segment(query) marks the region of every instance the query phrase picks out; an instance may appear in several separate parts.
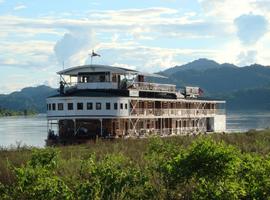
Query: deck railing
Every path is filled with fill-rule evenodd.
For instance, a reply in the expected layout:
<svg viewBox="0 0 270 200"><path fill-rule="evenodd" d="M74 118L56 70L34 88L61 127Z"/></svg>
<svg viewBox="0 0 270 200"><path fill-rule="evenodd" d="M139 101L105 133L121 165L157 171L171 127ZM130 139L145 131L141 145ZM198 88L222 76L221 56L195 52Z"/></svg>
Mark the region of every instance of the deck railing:
<svg viewBox="0 0 270 200"><path fill-rule="evenodd" d="M152 135L166 136L181 135L187 135L194 134L203 133L207 132L206 127L199 127L185 126L187 127L171 128L153 129L142 129L144 128L135 131L135 133L133 130L129 130L129 134L127 135L131 136L142 137Z"/></svg>
<svg viewBox="0 0 270 200"><path fill-rule="evenodd" d="M120 83L120 84L112 82L96 82L82 83L72 82L68 82L65 88L66 91L78 88L79 89L110 89L108 88L114 89L118 89L116 88L122 89L126 88L133 89L149 91L153 91L170 92L176 92L176 86L171 84L163 84L144 82L128 82L125 84Z"/></svg>
<svg viewBox="0 0 270 200"><path fill-rule="evenodd" d="M175 116L201 116L219 114L225 114L225 110L223 109L134 109L131 111L131 115L134 116Z"/></svg>
<svg viewBox="0 0 270 200"><path fill-rule="evenodd" d="M160 84L156 83L142 82L135 82L131 84L130 87L136 89L140 90L155 91L160 91L171 92L175 92L176 90L176 86L171 84Z"/></svg>

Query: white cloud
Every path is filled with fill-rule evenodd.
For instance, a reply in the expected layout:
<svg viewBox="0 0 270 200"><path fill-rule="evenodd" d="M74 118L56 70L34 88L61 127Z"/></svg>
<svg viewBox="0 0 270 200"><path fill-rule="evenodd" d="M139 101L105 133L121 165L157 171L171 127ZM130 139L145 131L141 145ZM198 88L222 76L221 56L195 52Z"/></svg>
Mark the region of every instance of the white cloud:
<svg viewBox="0 0 270 200"><path fill-rule="evenodd" d="M12 9L16 11L21 10L27 8L27 6L25 5L19 4L17 5Z"/></svg>
<svg viewBox="0 0 270 200"><path fill-rule="evenodd" d="M257 51L255 50L250 50L246 51L242 51L238 56L238 63L236 63L240 66L245 66L256 63Z"/></svg>
<svg viewBox="0 0 270 200"><path fill-rule="evenodd" d="M52 42L38 41L27 41L25 42L19 42L21 43L13 42L0 42L0 66L5 67L19 67L24 68L41 69L43 70L48 68L56 64L56 62L53 55L53 47L54 43Z"/></svg>
<svg viewBox="0 0 270 200"><path fill-rule="evenodd" d="M231 0L199 0L207 15L210 16L217 16L224 20L232 20L239 16L253 11L254 13L255 6L250 2L254 2L254 0L235 0L237 1Z"/></svg>
<svg viewBox="0 0 270 200"><path fill-rule="evenodd" d="M89 50L93 49L95 45L94 33L90 29L86 29L84 30L78 30L68 33L65 34L62 39L57 42L54 48L54 51L56 55L59 62L60 63L65 62L65 64L70 65L77 65L84 64L87 57L89 53Z"/></svg>

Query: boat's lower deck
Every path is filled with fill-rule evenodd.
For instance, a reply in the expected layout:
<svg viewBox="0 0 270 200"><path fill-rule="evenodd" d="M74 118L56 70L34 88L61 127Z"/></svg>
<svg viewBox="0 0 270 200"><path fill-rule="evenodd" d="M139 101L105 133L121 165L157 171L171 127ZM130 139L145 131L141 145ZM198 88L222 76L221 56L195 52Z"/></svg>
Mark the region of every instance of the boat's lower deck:
<svg viewBox="0 0 270 200"><path fill-rule="evenodd" d="M98 137L107 138L132 137L146 137L152 135L166 136L175 135L183 135L210 132L214 131L214 118L206 117L202 118L151 118L140 118L132 119L128 118L94 119L73 119L49 120L48 123L49 136L57 135L57 137L63 139L67 138L88 139L94 139ZM55 132L59 134L51 134Z"/></svg>

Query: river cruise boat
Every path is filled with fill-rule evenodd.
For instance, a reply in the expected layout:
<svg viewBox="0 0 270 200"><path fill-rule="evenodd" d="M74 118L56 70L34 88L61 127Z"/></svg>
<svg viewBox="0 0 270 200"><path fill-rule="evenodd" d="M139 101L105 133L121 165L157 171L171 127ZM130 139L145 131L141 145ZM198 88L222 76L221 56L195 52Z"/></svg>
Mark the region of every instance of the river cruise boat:
<svg viewBox="0 0 270 200"><path fill-rule="evenodd" d="M210 132L224 132L226 128L225 101L205 99L200 96L201 89L197 87L186 87L180 91L175 85L146 82L146 80L161 78L166 77L156 74L144 73L134 70L118 67L103 65L95 65L93 64L68 68L57 73L60 75L60 85L58 94L47 98L48 141L58 140L62 141L75 140L84 140L98 138L121 138L134 137L138 138L153 135L165 136L180 135L191 135Z"/></svg>

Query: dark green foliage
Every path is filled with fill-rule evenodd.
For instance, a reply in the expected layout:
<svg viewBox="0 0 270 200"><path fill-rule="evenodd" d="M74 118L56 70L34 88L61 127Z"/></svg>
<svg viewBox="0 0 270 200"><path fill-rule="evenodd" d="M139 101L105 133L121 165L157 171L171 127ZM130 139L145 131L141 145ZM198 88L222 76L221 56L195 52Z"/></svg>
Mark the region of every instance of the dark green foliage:
<svg viewBox="0 0 270 200"><path fill-rule="evenodd" d="M73 199L73 193L61 179L61 178L55 175L53 171L41 167L37 167L33 168L31 166L28 166L15 169L17 180L16 186L13 192L14 199L18 198L21 199L31 199L35 200L52 199L56 200L61 199Z"/></svg>
<svg viewBox="0 0 270 200"><path fill-rule="evenodd" d="M11 195L15 199L29 199L38 200L49 199L54 200L63 199L73 199L73 194L71 190L70 191L68 187L61 179L61 178L56 175L54 170L57 165L57 160L58 154L55 150L51 149L43 149L41 150L34 150L31 160L25 166L19 167L14 169L16 180L15 186L12 192L11 191Z"/></svg>
<svg viewBox="0 0 270 200"><path fill-rule="evenodd" d="M5 150L0 151L1 164L0 173L0 199L7 200L34 200L53 199L104 200L111 199L115 200L132 199L210 199L224 200L239 199L245 200L254 199L270 199L270 156L269 151L270 139L269 130L239 134L222 135L216 134L210 136L163 138L152 138L145 140L132 140L109 142L101 141L91 145L56 148L34 149L30 151L26 149L13 150L9 151ZM24 160L20 163L16 155L23 155ZM27 156L27 152L32 152L31 157ZM5 172L8 179L3 179Z"/></svg>
<svg viewBox="0 0 270 200"><path fill-rule="evenodd" d="M247 153L242 153L236 148L223 142L216 142L212 139L198 138L188 149L180 149L175 145L173 151L167 143L155 140L149 146L149 152L152 158L156 161L154 170L157 172L162 180L165 191L165 195L166 199L241 199L266 199L270 197L270 190L269 186L270 182L270 175L269 160L259 155L255 155L253 156ZM175 152L171 154L167 152ZM155 154L159 159L156 159Z"/></svg>
<svg viewBox="0 0 270 200"><path fill-rule="evenodd" d="M233 174L235 170L239 167L240 162L239 153L238 149L229 145L227 145L222 142L218 143L212 140L208 139L200 139L192 144L192 145L188 150L188 152L182 160L183 175L189 177L193 176L196 178L215 179L219 179L224 176L228 176Z"/></svg>
<svg viewBox="0 0 270 200"><path fill-rule="evenodd" d="M153 189L149 183L149 179L145 173L136 167L135 163L133 163L122 155L115 155L108 155L103 159L98 161L95 156L91 156L88 160L84 161L80 173L81 183L77 187L77 195L78 199L141 199L153 199L154 196Z"/></svg>
<svg viewBox="0 0 270 200"><path fill-rule="evenodd" d="M4 116L4 117L8 116L12 116L25 115L25 116L28 115L33 115L37 113L33 110L28 110L18 111L3 109L0 107L0 117Z"/></svg>
<svg viewBox="0 0 270 200"><path fill-rule="evenodd" d="M52 148L48 148L46 149L39 150L37 149L33 150L32 156L30 162L29 160L29 165L33 168L40 167L48 169L52 169L56 167L57 165L59 151L58 153L57 150Z"/></svg>

